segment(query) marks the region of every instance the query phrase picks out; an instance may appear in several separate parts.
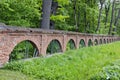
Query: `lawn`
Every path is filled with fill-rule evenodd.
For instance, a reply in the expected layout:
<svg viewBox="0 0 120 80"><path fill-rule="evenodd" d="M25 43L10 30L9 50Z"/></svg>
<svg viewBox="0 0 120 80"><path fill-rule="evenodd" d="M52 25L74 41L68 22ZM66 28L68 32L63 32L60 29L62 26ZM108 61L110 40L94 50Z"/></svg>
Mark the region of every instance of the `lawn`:
<svg viewBox="0 0 120 80"><path fill-rule="evenodd" d="M43 80L101 80L101 79L102 78L96 79L98 77L100 77L99 74L99 73L103 75L104 77L102 80L106 80L108 77L107 75L106 77L106 72L103 72L104 68L109 65L110 65L120 59L120 42L114 42L109 44L96 46L84 48L77 50L73 50L67 51L63 54L57 54L57 53L51 57L42 57L34 59L27 61L22 61L24 60L13 62L10 63L5 65L5 69L22 72L22 74L20 73L18 73L18 77L17 78L16 73L14 74L14 72L10 72L13 74L9 75L9 71L5 70L8 73L8 78L11 78L11 76L19 79L16 80L28 80L23 78L23 75L26 79L28 77L24 76L26 75L30 77L33 77L34 79ZM0 73L0 78L1 78L1 71L2 71L4 72L2 75L6 74L5 73L4 71L4 70L1 70ZM4 77L3 75L3 79L4 80L6 80ZM20 79L20 76L22 76L22 78ZM17 79L13 79L11 80L15 80ZM97 77L95 76L97 75Z"/></svg>
<svg viewBox="0 0 120 80"><path fill-rule="evenodd" d="M0 80L32 80L34 79L27 76L22 73L14 71L6 70L4 70L0 69Z"/></svg>

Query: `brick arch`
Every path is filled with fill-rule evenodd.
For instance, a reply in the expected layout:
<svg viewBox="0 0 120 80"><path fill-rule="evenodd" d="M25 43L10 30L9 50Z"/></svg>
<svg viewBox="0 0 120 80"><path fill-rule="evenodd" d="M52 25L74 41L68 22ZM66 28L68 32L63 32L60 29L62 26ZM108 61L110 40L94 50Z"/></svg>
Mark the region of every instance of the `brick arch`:
<svg viewBox="0 0 120 80"><path fill-rule="evenodd" d="M93 40L91 39L90 38L88 39L87 44L88 46L93 46ZM91 43L90 42L91 42ZM90 44L89 44L90 43Z"/></svg>
<svg viewBox="0 0 120 80"><path fill-rule="evenodd" d="M106 44L106 39L104 37L103 42L103 44Z"/></svg>
<svg viewBox="0 0 120 80"><path fill-rule="evenodd" d="M109 38L109 43L111 43L111 38Z"/></svg>
<svg viewBox="0 0 120 80"><path fill-rule="evenodd" d="M114 39L112 37L112 42L114 42Z"/></svg>
<svg viewBox="0 0 120 80"><path fill-rule="evenodd" d="M63 52L62 42L60 40L56 39L52 39L50 40L49 40L46 48L46 52L49 45L52 41L57 41L59 45L60 49L61 47L61 52Z"/></svg>
<svg viewBox="0 0 120 80"><path fill-rule="evenodd" d="M67 49L67 44L68 44L70 40L72 40L76 50L77 46L76 43L74 39L71 38L66 41L66 45L65 49Z"/></svg>
<svg viewBox="0 0 120 80"><path fill-rule="evenodd" d="M50 39L49 37L43 46L44 46L44 51L43 52L45 53L42 53L46 55L46 51L48 47L48 46L53 40L57 40L59 43L61 47L62 53L63 51L63 44L61 43L63 43L61 38L54 37L54 38L51 37Z"/></svg>
<svg viewBox="0 0 120 80"><path fill-rule="evenodd" d="M14 45L13 44L13 48L11 48L11 51L9 55L10 58L10 54L12 53L16 46L25 41L31 42L29 43L32 44L33 47L36 48L37 52L38 51L37 55L36 55L32 57L37 57L39 54L39 49L35 43L33 42L35 41L27 40L22 40L24 41L20 41ZM25 45L24 44L24 46L25 46Z"/></svg>
<svg viewBox="0 0 120 80"><path fill-rule="evenodd" d="M103 43L102 39L99 39L99 44L102 44Z"/></svg>
<svg viewBox="0 0 120 80"><path fill-rule="evenodd" d="M99 44L99 43L98 39L94 39L94 43L92 44L97 45Z"/></svg>
<svg viewBox="0 0 120 80"><path fill-rule="evenodd" d="M39 48L37 43L33 40L28 39L24 39L22 40L18 39L18 40L15 41L17 42L13 42L13 44L11 48L9 49L11 49L9 54L11 54L11 53L16 46L20 43L24 41L29 41L36 49L37 47L38 52L39 50Z"/></svg>
<svg viewBox="0 0 120 80"><path fill-rule="evenodd" d="M109 43L109 39L107 37L107 43Z"/></svg>
<svg viewBox="0 0 120 80"><path fill-rule="evenodd" d="M84 48L86 46L85 39L80 39L79 42L79 48L81 48L80 43L81 45L81 41L83 41L84 45Z"/></svg>
<svg viewBox="0 0 120 80"><path fill-rule="evenodd" d="M1 59L1 63L5 63L9 61L9 56L17 44L18 44L23 41L28 40L32 42L32 45L33 43L35 47L36 45L36 49L37 48L39 53L40 53L39 46L39 41L36 41L38 40L33 37L19 36L8 36L6 37L5 35L4 39L5 40L1 42L5 45L4 46L3 48L5 49L2 49L3 54L2 55L2 56L5 55L5 58L4 56L2 61Z"/></svg>

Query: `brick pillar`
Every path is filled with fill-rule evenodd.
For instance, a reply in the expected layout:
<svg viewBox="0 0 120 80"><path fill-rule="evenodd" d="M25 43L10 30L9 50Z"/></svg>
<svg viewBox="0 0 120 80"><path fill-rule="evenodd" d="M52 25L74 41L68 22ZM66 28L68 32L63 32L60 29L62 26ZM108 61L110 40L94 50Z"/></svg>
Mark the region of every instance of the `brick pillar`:
<svg viewBox="0 0 120 80"><path fill-rule="evenodd" d="M47 35L46 34L42 34L41 47L41 49L40 54L44 56L46 55L46 49L47 39Z"/></svg>
<svg viewBox="0 0 120 80"><path fill-rule="evenodd" d="M79 41L79 36L77 34L76 39L76 48L79 49L79 45L81 45L79 43L80 39Z"/></svg>
<svg viewBox="0 0 120 80"><path fill-rule="evenodd" d="M88 46L88 38L89 40L88 36L85 36L85 42L87 48Z"/></svg>
<svg viewBox="0 0 120 80"><path fill-rule="evenodd" d="M67 51L66 50L67 40L67 35L64 34L63 37L63 52Z"/></svg>

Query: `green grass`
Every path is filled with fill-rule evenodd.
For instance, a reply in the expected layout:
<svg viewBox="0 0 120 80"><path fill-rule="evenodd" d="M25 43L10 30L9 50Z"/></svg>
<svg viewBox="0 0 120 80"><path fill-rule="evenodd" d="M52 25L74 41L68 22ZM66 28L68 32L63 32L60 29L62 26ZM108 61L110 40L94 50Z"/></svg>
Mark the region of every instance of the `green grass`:
<svg viewBox="0 0 120 80"><path fill-rule="evenodd" d="M33 80L33 79L27 76L26 76L22 73L14 71L6 70L4 70L0 69L0 80Z"/></svg>
<svg viewBox="0 0 120 80"><path fill-rule="evenodd" d="M24 74L32 77L39 80L91 80L100 80L98 79L93 78L93 77L102 71L104 67L110 64L119 59L120 59L120 42L116 42L114 43L113 43L105 45L91 47L83 48L78 50L74 50L68 51L63 54L59 55L55 55L51 57L45 58L39 58L28 61L22 61L12 62L6 65L5 67L6 69L18 71L23 73ZM107 80L105 79L104 79L102 80Z"/></svg>
<svg viewBox="0 0 120 80"><path fill-rule="evenodd" d="M120 80L120 59L112 63L111 64L104 67L103 68L100 72L92 77L91 78L90 80Z"/></svg>

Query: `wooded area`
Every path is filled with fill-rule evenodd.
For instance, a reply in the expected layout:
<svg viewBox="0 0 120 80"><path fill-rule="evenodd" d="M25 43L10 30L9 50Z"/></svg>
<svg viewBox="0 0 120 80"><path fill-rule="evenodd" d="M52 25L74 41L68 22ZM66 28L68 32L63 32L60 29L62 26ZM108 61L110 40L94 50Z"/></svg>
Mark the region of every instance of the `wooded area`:
<svg viewBox="0 0 120 80"><path fill-rule="evenodd" d="M105 34L109 34L111 35L115 34L120 35L120 1L118 0L0 0L0 22L4 23L7 25L23 26L28 27L34 28L53 29L61 30L76 31L83 33Z"/></svg>

